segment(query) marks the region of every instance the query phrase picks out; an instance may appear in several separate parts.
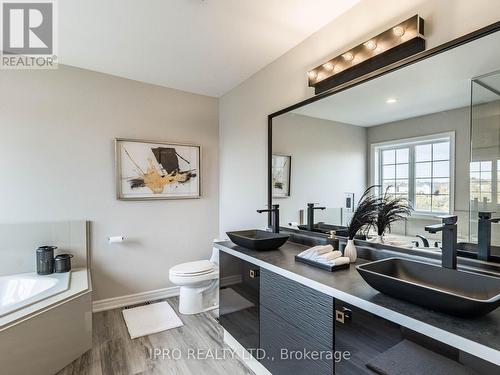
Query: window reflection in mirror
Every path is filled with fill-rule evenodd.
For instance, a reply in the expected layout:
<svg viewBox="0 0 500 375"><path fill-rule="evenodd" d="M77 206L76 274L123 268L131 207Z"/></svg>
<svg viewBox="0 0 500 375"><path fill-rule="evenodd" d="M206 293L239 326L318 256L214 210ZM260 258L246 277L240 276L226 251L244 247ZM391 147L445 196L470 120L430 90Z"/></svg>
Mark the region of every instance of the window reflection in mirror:
<svg viewBox="0 0 500 375"><path fill-rule="evenodd" d="M492 217L500 216L499 206L500 202L500 103L500 72L494 72L472 80L471 91L472 104L471 111L471 151L470 174L470 183L471 241L477 241L477 224L478 212L483 211L497 212ZM500 224L492 224L491 244L495 246L500 246ZM492 247L492 254L500 257L500 250Z"/></svg>
<svg viewBox="0 0 500 375"><path fill-rule="evenodd" d="M417 240L420 248L425 244L416 235L428 237L432 251L439 251L440 233L430 234L424 231L424 226L440 222L439 215L453 214L458 216L458 237L461 242L477 242L477 215L480 210L499 211L500 198L500 74L488 74L500 70L500 33L497 32L454 48L273 118L272 129L272 153L290 156L289 194L281 197L273 196L273 203L281 205L281 226L304 227L307 223L307 204L313 202L328 209L314 211L314 224L326 234L329 226L347 226L353 211L346 206L346 196L353 196L356 203L367 187L374 184L381 185L381 192L387 190L392 196L410 199L415 211L407 221L397 222L392 227L391 235L396 242L412 248ZM494 224L492 243L500 245L500 224ZM478 60L470 56L482 56Z"/></svg>

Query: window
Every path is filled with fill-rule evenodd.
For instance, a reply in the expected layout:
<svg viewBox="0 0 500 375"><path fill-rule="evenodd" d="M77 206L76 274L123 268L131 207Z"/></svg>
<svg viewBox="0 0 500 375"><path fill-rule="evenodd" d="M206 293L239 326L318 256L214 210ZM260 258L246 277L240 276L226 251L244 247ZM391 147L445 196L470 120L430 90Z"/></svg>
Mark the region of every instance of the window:
<svg viewBox="0 0 500 375"><path fill-rule="evenodd" d="M376 184L382 185L384 191L388 188L388 192L394 196L408 198L412 203L416 212L427 214L434 214L451 213L453 209L453 161L454 133L448 133L437 135L408 139L372 145L373 165L373 179Z"/></svg>
<svg viewBox="0 0 500 375"><path fill-rule="evenodd" d="M492 202L492 181L493 161L479 161L477 162L470 162L470 192L471 200L473 201L477 200L479 202L487 204Z"/></svg>

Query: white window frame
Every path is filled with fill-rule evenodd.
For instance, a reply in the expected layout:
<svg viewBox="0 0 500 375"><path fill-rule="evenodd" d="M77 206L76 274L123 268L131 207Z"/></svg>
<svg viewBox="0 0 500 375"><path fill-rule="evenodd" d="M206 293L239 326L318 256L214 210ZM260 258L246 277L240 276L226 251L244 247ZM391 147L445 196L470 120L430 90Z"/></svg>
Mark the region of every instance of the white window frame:
<svg viewBox="0 0 500 375"><path fill-rule="evenodd" d="M455 201L455 131L449 132L439 133L422 136L400 139L376 143L372 143L370 149L371 160L370 167L370 180L372 185L378 185L382 183L380 179L382 172L382 164L379 162L381 151L388 148L394 149L395 148L414 147L420 144L425 144L442 140L450 141L450 158L449 162L450 166L450 187L449 185L450 193L449 214L454 213ZM415 162L410 151L409 162L409 192L408 196L412 203L415 196ZM415 211L413 216L433 216L446 214L445 212L441 213L435 212L419 211Z"/></svg>

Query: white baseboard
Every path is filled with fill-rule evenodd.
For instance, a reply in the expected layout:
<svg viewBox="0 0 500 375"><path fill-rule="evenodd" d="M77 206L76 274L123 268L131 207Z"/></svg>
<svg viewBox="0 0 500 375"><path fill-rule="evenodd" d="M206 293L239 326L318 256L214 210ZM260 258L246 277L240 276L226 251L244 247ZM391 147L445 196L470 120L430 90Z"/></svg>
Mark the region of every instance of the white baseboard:
<svg viewBox="0 0 500 375"><path fill-rule="evenodd" d="M129 295L94 301L92 309L95 312L110 310L122 307L129 306L151 301L173 297L179 295L179 286L166 288ZM242 279L241 275L231 275L220 280L221 286L226 286L241 283Z"/></svg>
<svg viewBox="0 0 500 375"><path fill-rule="evenodd" d="M151 301L173 297L179 295L179 287L175 286L176 287L171 287L129 295L117 297L95 301L93 301L93 312L97 312L109 310L122 307L129 306L146 302Z"/></svg>

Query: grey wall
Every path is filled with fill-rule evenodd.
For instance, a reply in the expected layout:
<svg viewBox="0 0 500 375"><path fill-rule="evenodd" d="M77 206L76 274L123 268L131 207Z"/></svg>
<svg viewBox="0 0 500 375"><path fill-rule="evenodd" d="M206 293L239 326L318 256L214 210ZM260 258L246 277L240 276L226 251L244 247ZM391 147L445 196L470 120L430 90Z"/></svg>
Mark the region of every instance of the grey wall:
<svg viewBox="0 0 500 375"><path fill-rule="evenodd" d="M273 152L291 155L292 159L291 186L291 196L287 198L274 199L274 203L280 204L280 214L282 223L299 222L299 210L304 210L308 202L314 202L330 208L339 208L344 206L344 193L349 192L355 194L355 200L360 197L367 184L366 177L366 128L290 113L277 117L273 121ZM322 216L323 212L316 211L317 222Z"/></svg>
<svg viewBox="0 0 500 375"><path fill-rule="evenodd" d="M211 243L218 233L218 109L217 99L164 88L61 65L57 71L0 71L0 169L1 173L0 196L0 223L76 220L92 220L91 256L93 269L94 297L97 300L172 286L168 279L168 268L178 263L210 257ZM115 193L113 138L126 137L153 140L195 143L203 145L203 197L198 200L186 200L135 202L116 201ZM111 235L125 235L129 240L121 244L107 244L107 237Z"/></svg>
<svg viewBox="0 0 500 375"><path fill-rule="evenodd" d="M306 71L343 52L348 48L363 42L371 35L375 35L391 27L398 22L417 13L425 19L427 48L431 48L491 23L496 22L500 17L500 9L495 2L488 0L480 0L472 2L468 0L416 0L411 2L395 0L380 0L378 1L363 1L311 36L221 98L220 103L220 147L221 175L220 230L222 234L229 229L263 227L267 224L265 216L253 213L267 200L266 182L267 178L267 115L312 96L313 90L307 87Z"/></svg>

